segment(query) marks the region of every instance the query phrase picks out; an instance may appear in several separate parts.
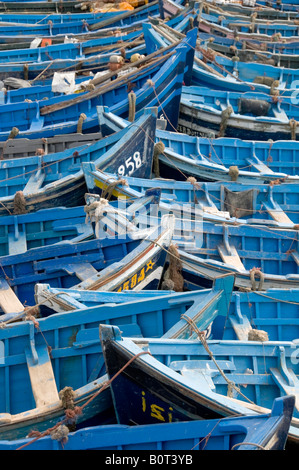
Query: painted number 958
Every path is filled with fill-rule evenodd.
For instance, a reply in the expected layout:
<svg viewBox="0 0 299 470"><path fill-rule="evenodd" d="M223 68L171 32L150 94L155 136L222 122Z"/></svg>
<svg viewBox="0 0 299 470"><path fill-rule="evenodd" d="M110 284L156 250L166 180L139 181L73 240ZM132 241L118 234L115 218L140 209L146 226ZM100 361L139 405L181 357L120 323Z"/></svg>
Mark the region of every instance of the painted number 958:
<svg viewBox="0 0 299 470"><path fill-rule="evenodd" d="M119 166L118 171L118 175L121 176L129 176L134 173L135 170L139 168L142 164L141 158L140 156L140 152L135 152L132 157L128 157L130 158L126 159L125 164Z"/></svg>

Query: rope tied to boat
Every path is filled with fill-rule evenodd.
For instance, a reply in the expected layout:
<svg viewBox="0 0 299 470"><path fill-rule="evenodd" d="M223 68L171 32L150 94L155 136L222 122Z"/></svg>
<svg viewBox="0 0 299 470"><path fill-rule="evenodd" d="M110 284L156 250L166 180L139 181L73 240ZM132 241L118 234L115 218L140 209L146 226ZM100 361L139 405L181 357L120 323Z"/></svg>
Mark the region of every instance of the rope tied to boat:
<svg viewBox="0 0 299 470"><path fill-rule="evenodd" d="M267 332L263 330L251 329L248 333L248 340L251 341L260 341L262 342L269 341L269 337Z"/></svg>
<svg viewBox="0 0 299 470"><path fill-rule="evenodd" d="M257 14L255 11L254 13L252 13L250 17L251 23L249 27L251 33L254 33L255 29Z"/></svg>
<svg viewBox="0 0 299 470"><path fill-rule="evenodd" d="M260 268L257 268L255 267L250 270L250 278L252 286L252 290L254 291L259 290L263 290L264 279L264 275ZM256 286L255 275L259 275L258 276L260 279L258 286L258 289Z"/></svg>
<svg viewBox="0 0 299 470"><path fill-rule="evenodd" d="M134 91L130 91L128 95L129 106L129 110L128 121L130 122L134 122L135 118L136 108L136 93L135 95Z"/></svg>
<svg viewBox="0 0 299 470"><path fill-rule="evenodd" d="M227 127L228 121L230 117L233 112L233 110L232 106L229 105L227 108L222 111L221 116L221 121L220 126L219 133L218 137L223 137L225 136L225 132Z"/></svg>
<svg viewBox="0 0 299 470"><path fill-rule="evenodd" d="M107 214L107 210L109 209L109 203L108 199L100 198L100 200L96 201L84 206L84 210L86 214L85 222L87 225L89 221L92 222L94 217L95 227L95 233L97 238L99 238L99 223L103 216Z"/></svg>
<svg viewBox="0 0 299 470"><path fill-rule="evenodd" d="M282 36L281 33L277 32L279 33L274 33L271 37L271 41L273 42L277 42L281 40Z"/></svg>
<svg viewBox="0 0 299 470"><path fill-rule="evenodd" d="M81 113L78 120L77 127L77 133L82 133L83 127L83 123L85 119L86 121L87 116L85 115L87 114Z"/></svg>
<svg viewBox="0 0 299 470"><path fill-rule="evenodd" d="M75 405L75 394L72 387L67 386L59 392L59 397L62 403L62 406L65 411L65 421L69 429L75 430L75 424L79 415L82 415L82 411L81 407Z"/></svg>
<svg viewBox="0 0 299 470"><path fill-rule="evenodd" d="M8 140L10 139L14 139L19 133L19 129L17 127L13 127L10 132L9 137L8 135Z"/></svg>
<svg viewBox="0 0 299 470"><path fill-rule="evenodd" d="M194 204L198 204L198 200L196 194L196 190L200 189L200 187L195 177L190 176L190 177L187 178L187 181L191 183L193 187L193 192Z"/></svg>
<svg viewBox="0 0 299 470"><path fill-rule="evenodd" d="M39 324L36 318L40 313L40 311L39 306L35 305L36 306L29 306L24 308L24 312L25 316L22 319L25 321L31 321L33 322L35 327L38 328L39 326Z"/></svg>
<svg viewBox="0 0 299 470"><path fill-rule="evenodd" d="M229 172L228 172L231 179L231 181L237 181L239 174L239 168L236 166L230 166L229 168Z"/></svg>
<svg viewBox="0 0 299 470"><path fill-rule="evenodd" d="M17 191L15 194L13 202L14 210L13 208L13 213L17 215L24 214L28 212L26 208L26 200L22 191Z"/></svg>
<svg viewBox="0 0 299 470"><path fill-rule="evenodd" d="M237 446L238 447L242 445L249 445L254 446L262 450L268 450L265 447L256 443L246 442L248 441L242 441L244 442L237 443L232 446L230 450L235 450Z"/></svg>
<svg viewBox="0 0 299 470"><path fill-rule="evenodd" d="M69 409L74 409L74 399L75 397L74 392L72 387L66 386L59 392L59 397L62 402L62 405L64 409L66 409L71 408Z"/></svg>
<svg viewBox="0 0 299 470"><path fill-rule="evenodd" d="M127 186L129 186L128 185L127 181L123 178L118 178L120 179L115 180L108 184L104 191L103 189L102 192L102 198L104 198L108 201L109 201L111 197L113 192L118 185Z"/></svg>
<svg viewBox="0 0 299 470"><path fill-rule="evenodd" d="M160 175L159 160L159 156L164 153L165 147L165 146L163 142L160 141L154 144L153 161L153 170L155 177L159 177Z"/></svg>
<svg viewBox="0 0 299 470"><path fill-rule="evenodd" d="M28 64L24 64L23 68L24 80L28 80L29 76L29 66Z"/></svg>
<svg viewBox="0 0 299 470"><path fill-rule="evenodd" d="M173 244L169 246L168 252L170 256L169 261L169 265L163 277L162 290L165 290L165 282L167 282L167 286L172 285L168 282L172 280L173 286L172 289L176 292L183 292L184 284L184 278L182 274L182 264L178 250L179 249Z"/></svg>
<svg viewBox="0 0 299 470"><path fill-rule="evenodd" d="M0 159L3 160L6 147L8 140L14 139L19 133L19 129L17 127L13 127L7 139L4 143L1 154Z"/></svg>
<svg viewBox="0 0 299 470"><path fill-rule="evenodd" d="M278 85L276 85L277 81L274 81L270 88L270 95L272 98L272 102L276 103L280 101L278 97L280 96L279 90L277 88Z"/></svg>
<svg viewBox="0 0 299 470"><path fill-rule="evenodd" d="M45 150L42 148L37 148L35 154L37 156L44 156L45 154Z"/></svg>
<svg viewBox="0 0 299 470"><path fill-rule="evenodd" d="M60 441L62 445L66 444L68 440L69 428L65 425L60 425L59 427L53 430L50 434L52 440L56 440Z"/></svg>
<svg viewBox="0 0 299 470"><path fill-rule="evenodd" d="M133 356L132 358L128 360L126 364L121 368L118 371L112 378L104 382L98 391L94 393L92 397L85 402L81 407L75 407L76 411L81 411L83 414L83 409L87 406L100 394L109 387L112 382L135 360L141 356L146 354L153 355L148 351L141 351ZM28 435L28 437L33 437L33 440L23 445L15 450L21 450L41 438L51 434L62 425L63 425L67 422L68 418L66 417L51 428L50 428L43 432L35 431L31 431ZM73 396L68 389L63 394L63 396ZM72 388L70 387L65 387L61 392L67 388Z"/></svg>
<svg viewBox="0 0 299 470"><path fill-rule="evenodd" d="M291 138L292 140L296 140L296 135L297 121L293 118L291 119L290 119L289 123L291 130Z"/></svg>
<svg viewBox="0 0 299 470"><path fill-rule="evenodd" d="M228 379L228 378L224 373L218 364L212 352L209 347L206 339L206 335L205 331L201 331L196 324L193 319L191 319L187 314L182 314L180 319L184 319L189 325L191 329L196 333L204 348L205 349L221 375L227 383L228 387L227 396L232 397L232 391L234 390L246 399L246 400L252 404L255 404L247 396L242 393L239 387L237 387L235 383Z"/></svg>

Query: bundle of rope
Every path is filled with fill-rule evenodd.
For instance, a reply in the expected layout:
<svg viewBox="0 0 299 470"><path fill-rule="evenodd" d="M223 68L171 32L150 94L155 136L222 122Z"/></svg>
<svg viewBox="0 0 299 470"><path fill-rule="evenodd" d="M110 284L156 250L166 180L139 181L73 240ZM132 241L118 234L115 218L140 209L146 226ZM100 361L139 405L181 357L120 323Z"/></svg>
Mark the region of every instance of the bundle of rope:
<svg viewBox="0 0 299 470"><path fill-rule="evenodd" d="M184 284L184 279L182 273L182 264L177 247L171 244L168 250L169 256L169 265L163 277L162 290L171 289L177 292L183 292Z"/></svg>
<svg viewBox="0 0 299 470"><path fill-rule="evenodd" d="M105 198L100 198L100 199L89 204L84 206L84 210L86 214L85 222L86 224L90 221L91 222L95 222L95 233L97 238L99 238L99 223L103 216L105 214L109 211L113 210L109 204L108 200L104 199Z"/></svg>
<svg viewBox="0 0 299 470"><path fill-rule="evenodd" d="M219 132L218 136L220 137L224 137L230 115L233 113L233 108L229 105L226 109L222 111L221 116L221 120Z"/></svg>
<svg viewBox="0 0 299 470"><path fill-rule="evenodd" d="M250 278L252 285L252 289L253 291L258 290L262 290L264 282L264 275L261 270L261 268L257 268L255 267L250 270ZM257 289L255 278L255 275L259 275L258 276L260 279L259 284Z"/></svg>

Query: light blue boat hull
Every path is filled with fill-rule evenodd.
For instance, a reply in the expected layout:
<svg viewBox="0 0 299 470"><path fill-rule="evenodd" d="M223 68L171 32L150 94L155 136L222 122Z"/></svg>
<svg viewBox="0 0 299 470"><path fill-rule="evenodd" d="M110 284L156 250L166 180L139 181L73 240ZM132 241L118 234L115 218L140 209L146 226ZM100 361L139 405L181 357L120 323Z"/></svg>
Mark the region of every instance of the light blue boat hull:
<svg viewBox="0 0 299 470"><path fill-rule="evenodd" d="M0 330L0 339L3 352L0 367L0 401L1 405L0 422L0 439L15 439L26 436L30 428L43 430L64 417L64 411L57 401L57 393L67 387L72 387L78 400L89 398L102 386L105 379L105 366L99 338L99 323L114 322L130 335L140 337L144 335L159 336L164 335L181 337L189 334L188 323L181 320L182 313L189 315L201 328L210 323L220 310L224 315L227 311L233 283L232 276L217 281L213 290L201 291L193 293L163 295L119 304L106 304L53 315L39 319L37 328L32 321L15 322ZM93 405L92 401L89 416L98 414L95 405L105 411L106 403L102 403L100 394ZM39 369L43 370L43 377L36 381ZM79 416L79 424L85 419L84 414ZM47 352L51 349L51 357ZM104 396L109 392L108 388Z"/></svg>
<svg viewBox="0 0 299 470"><path fill-rule="evenodd" d="M149 424L159 422L179 421L205 419L215 419L226 416L261 414L272 408L274 398L282 396L294 396L298 381L298 365L292 361L295 345L291 342L270 342L212 341L202 344L198 337L197 331L194 327L194 340L183 341L147 338L146 342L138 344L138 340L121 337L119 327L100 325L100 334L108 375L112 380L111 387L118 423L124 424L131 420L138 424ZM288 436L289 440L298 443L298 403L295 408ZM290 382L284 382L287 375Z"/></svg>
<svg viewBox="0 0 299 470"><path fill-rule="evenodd" d="M66 442L62 442L49 436L37 440L27 439L12 441L0 440L0 450L15 450L19 449L26 450L87 450L132 451L149 450L158 451L181 450L192 452L192 463L194 458L194 451L207 450L221 451L226 450L284 450L293 407L293 397L288 397L275 400L271 414L256 416L225 418L221 420L206 420L133 426L113 425L88 427L67 435ZM106 457L106 461L113 461L114 456ZM185 460L189 460L186 455Z"/></svg>

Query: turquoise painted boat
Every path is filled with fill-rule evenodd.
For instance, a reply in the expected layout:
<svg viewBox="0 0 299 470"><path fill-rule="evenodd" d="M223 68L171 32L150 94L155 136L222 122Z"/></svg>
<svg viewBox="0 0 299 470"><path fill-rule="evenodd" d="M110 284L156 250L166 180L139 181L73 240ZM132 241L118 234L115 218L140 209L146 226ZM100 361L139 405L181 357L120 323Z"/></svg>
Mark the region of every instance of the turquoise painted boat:
<svg viewBox="0 0 299 470"><path fill-rule="evenodd" d="M236 36L243 40L259 40L265 42L270 42L274 39L282 37L285 41L298 41L297 31L293 24L288 25L276 23L272 24L258 24L259 32L251 32L249 26L248 22L239 22L233 26L234 21L230 24L224 20L224 24L218 24L218 20L215 16L203 13L201 15L201 20L198 27L200 31L207 33L215 33L221 36L232 38Z"/></svg>
<svg viewBox="0 0 299 470"><path fill-rule="evenodd" d="M299 292L295 289L268 289L267 291L243 292L234 292L231 299L228 317L224 325L219 326L219 331L213 338L249 340L250 335L258 337L260 331L265 332L270 341L295 341L299 336L298 325L299 327Z"/></svg>
<svg viewBox="0 0 299 470"><path fill-rule="evenodd" d="M60 134L77 132L77 126L80 115L84 114L84 121L82 125L82 133L91 132L98 129L96 106L109 103L111 111L127 119L129 111L133 112L131 100L134 104L135 120L142 114L145 107L158 105L159 116L165 113L169 123L169 127L177 125L180 95L183 79L189 83L192 67L194 51L192 47L196 39L196 29L187 34L187 38L180 43L174 52L173 46L168 50L160 51L141 60L139 64L144 66L114 80L106 86L101 86L101 81L105 81L107 77L101 78L93 84L97 87L92 91L76 94L67 95L49 99L46 104L42 101L30 103L16 103L0 106L1 121L3 125L0 129L0 140L7 140L13 127L18 129L17 138L24 137L33 138L42 137L46 138ZM134 97L128 96L127 85L129 81L136 85L136 104ZM152 63L145 64L151 59L157 59Z"/></svg>
<svg viewBox="0 0 299 470"><path fill-rule="evenodd" d="M185 127L191 135L205 135L224 136L256 141L257 140L265 141L269 139L274 140L296 140L299 132L296 127L297 111L296 105L297 97L284 97L280 100L273 100L271 96L264 93L248 92L242 94L211 89L204 87L191 86L183 89L180 107L180 114L179 125Z"/></svg>
<svg viewBox="0 0 299 470"><path fill-rule="evenodd" d="M41 437L36 440L32 438L10 441L4 440L0 441L0 450L97 450L132 451L137 452L141 450L165 452L182 450L192 452L192 463L195 451L208 450L220 451L229 450L284 450L293 408L294 397L284 397L275 400L271 412L267 414L256 416L225 418L218 420L203 420L183 422L153 424L136 426L114 425L87 427L73 433L67 433L63 427L58 427L57 434L52 431L51 436ZM60 431L65 434L63 438L58 437ZM189 459L186 455L185 459L187 463ZM107 457L112 461L114 457Z"/></svg>
<svg viewBox="0 0 299 470"><path fill-rule="evenodd" d="M275 41L270 43L254 40L246 39L246 41L241 40L237 37L232 39L219 36L215 34L203 33L198 33L198 40L201 47L206 50L208 49L224 55L231 58L236 57L241 61L246 62L255 62L274 66L290 68L296 68L298 65L298 59L297 55L299 44L298 42L287 42Z"/></svg>
<svg viewBox="0 0 299 470"><path fill-rule="evenodd" d="M193 327L193 339L183 340L142 338L142 341L121 336L119 327L100 324L100 334L108 376L111 381L111 392L113 397L118 423L123 424L134 421L137 425L174 421L191 421L201 419L219 419L223 417L242 415L260 415L272 409L274 399L283 396L295 396L298 385L298 362L291 359L296 356L296 344L291 342L233 341L207 341L197 328ZM298 404L296 402L288 436L290 442L298 443Z"/></svg>
<svg viewBox="0 0 299 470"><path fill-rule="evenodd" d="M141 117L129 126L115 133L91 143L72 148L53 154L44 155L42 151L33 156L25 158L2 160L0 164L0 176L2 183L0 194L1 207L0 211L1 215L33 212L40 209L53 208L63 206L68 208L85 204L84 196L86 189L83 172L81 168L81 162L94 160L96 165L111 171L115 172L124 167L127 172L146 177L151 174L152 160L152 153L154 144L153 139L155 134L157 109L146 109Z"/></svg>
<svg viewBox="0 0 299 470"><path fill-rule="evenodd" d="M236 92L240 93L253 91L282 97L291 96L296 96L297 90L296 84L299 77L297 68L286 68L267 64L251 63L249 64L240 60L234 60L218 55L211 56L207 50L197 42L197 50L195 54L192 77L192 86L207 87L211 89ZM157 50L160 47L165 47L177 40L178 36L181 37L181 31L172 28L160 21L158 25L143 24L144 37L149 51Z"/></svg>
<svg viewBox="0 0 299 470"><path fill-rule="evenodd" d="M90 193L101 195L115 182L111 197L118 198L137 199L143 197L146 191L154 187L159 188L161 192L159 210L161 214L173 212L178 220L183 218L200 221L204 220L212 222L239 225L256 225L273 228L294 229L298 223L299 195L296 190L297 186L293 184L271 185L258 184L254 185L243 185L236 182L228 183L218 183L179 181L173 179L126 177L126 186L117 182L117 175L110 174L96 169L93 163L82 162L82 166L87 187Z"/></svg>
<svg viewBox="0 0 299 470"><path fill-rule="evenodd" d="M120 27L114 35L111 31L103 32L88 40L77 41L71 36L66 43L56 44L56 40L44 46L45 39L40 38L41 44L34 47L34 43L29 47L21 47L0 51L0 79L4 80L4 84L8 89L12 78L26 79L27 87L16 90L9 90L2 94L2 104L18 102L30 99L34 101L57 96L57 93L53 93L51 84L53 73L63 71L74 71L79 78L85 73L84 79L89 81L90 77L86 76L86 72L94 73L103 71L107 65L112 54L119 54L120 49L125 49L126 64L135 53L149 55L151 51L147 50L143 37L142 22L139 28L135 26L130 28L126 27ZM168 20L166 24L174 28L178 28L180 32L185 32L189 25L189 18L196 18L196 14L191 7L186 7L181 13Z"/></svg>
<svg viewBox="0 0 299 470"><path fill-rule="evenodd" d="M21 254L5 256L1 257L1 301L0 305L4 313L13 313L23 311L25 305L34 305L34 288L36 283L48 283L53 287L75 287L79 289L120 291L126 289L141 288L156 289L159 285L165 261L166 252L171 242L173 231L173 217L165 216L159 225L146 233L142 230L135 231L133 236L127 235L88 240L75 243L67 240L56 244L31 249ZM150 263L150 267L146 272L147 263ZM16 304L15 297L19 300Z"/></svg>
<svg viewBox="0 0 299 470"><path fill-rule="evenodd" d="M202 181L231 182L262 185L269 183L298 183L299 168L297 162L298 145L296 141L283 140L279 141L255 141L236 138L224 137L213 138L188 135L188 128L181 124L181 117L178 126L179 132L166 131L159 125L156 131L156 143L162 142L162 148L159 152L159 160L158 175L167 179L171 178L178 181L184 181L190 176ZM115 132L128 125L128 121L110 113L109 108L98 107L100 129L105 133Z"/></svg>
<svg viewBox="0 0 299 470"><path fill-rule="evenodd" d="M201 327L210 323L219 310L224 313L227 309L233 284L233 276L217 280L214 289L192 293L163 295L130 302L108 304L75 310L70 312L58 313L34 321L30 320L10 323L0 330L1 351L0 372L0 438L12 440L27 436L31 430L44 431L63 419L72 406L84 407L84 413L71 417L67 424L81 426L94 416L101 415L97 420L110 419L113 423L114 416L109 388L105 388L93 398L93 395L101 390L107 377L99 336L99 322L114 322L130 335L138 337L145 335L160 336L165 334L180 337L188 333L188 324L180 319L182 314L188 314ZM64 402L63 395L70 391L69 401ZM16 390L13 385L17 380L18 385Z"/></svg>
<svg viewBox="0 0 299 470"><path fill-rule="evenodd" d="M95 31L109 28L116 28L120 26L127 26L147 20L148 15L158 15L159 11L159 1L152 1L145 5L138 7L131 11L118 12L118 14L110 15L106 18L93 18L88 15L83 20L74 16L73 21L69 22L58 23L49 21L45 24L20 24L1 26L0 35L0 41L3 43L7 37L19 38L22 37L35 39L36 37L49 38L57 36L64 36L68 34L72 34L78 38L87 33L91 34Z"/></svg>

